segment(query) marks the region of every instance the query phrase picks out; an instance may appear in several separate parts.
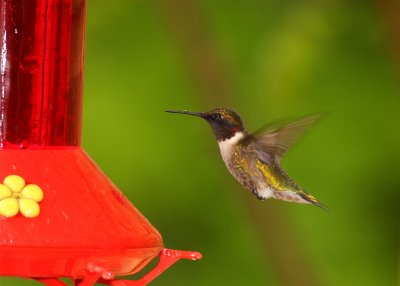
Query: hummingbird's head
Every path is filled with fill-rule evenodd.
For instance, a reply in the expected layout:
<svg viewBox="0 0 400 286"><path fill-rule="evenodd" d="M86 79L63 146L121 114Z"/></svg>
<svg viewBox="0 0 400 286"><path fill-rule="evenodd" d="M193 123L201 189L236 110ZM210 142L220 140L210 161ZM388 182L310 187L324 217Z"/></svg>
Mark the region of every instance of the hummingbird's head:
<svg viewBox="0 0 400 286"><path fill-rule="evenodd" d="M178 113L196 116L200 117L206 120L210 125L213 131L215 136L218 141L223 141L232 138L238 132L244 132L245 130L242 122L240 117L237 113L232 110L225 108L217 108L208 112L193 112L185 110L183 111L167 110L166 112L174 113Z"/></svg>

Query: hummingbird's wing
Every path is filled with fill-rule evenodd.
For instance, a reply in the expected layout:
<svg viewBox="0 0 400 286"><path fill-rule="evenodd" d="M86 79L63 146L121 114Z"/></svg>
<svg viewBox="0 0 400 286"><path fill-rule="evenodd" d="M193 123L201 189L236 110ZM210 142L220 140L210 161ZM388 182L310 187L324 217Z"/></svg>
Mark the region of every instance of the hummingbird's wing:
<svg viewBox="0 0 400 286"><path fill-rule="evenodd" d="M269 153L273 155L277 160L281 159L291 146L297 142L301 136L317 122L325 113L316 113L296 120L288 123L284 125L268 127L254 133L253 135L261 146Z"/></svg>

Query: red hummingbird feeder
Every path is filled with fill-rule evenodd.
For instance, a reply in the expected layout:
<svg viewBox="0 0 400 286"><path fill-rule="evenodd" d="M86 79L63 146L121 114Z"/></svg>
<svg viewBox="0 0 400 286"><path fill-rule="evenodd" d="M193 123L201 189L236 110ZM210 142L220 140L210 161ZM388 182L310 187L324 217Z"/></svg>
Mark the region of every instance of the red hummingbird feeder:
<svg viewBox="0 0 400 286"><path fill-rule="evenodd" d="M0 276L14 276L35 279L47 285L67 285L58 278L70 277L74 285L92 285L97 282L113 285L146 285L180 258L196 260L201 258L201 253L166 249L159 233L141 213L125 197L101 171L80 146L86 5L85 0L2 0L0 4L1 31L0 118ZM158 265L139 280L120 280L115 277L136 273L158 256Z"/></svg>

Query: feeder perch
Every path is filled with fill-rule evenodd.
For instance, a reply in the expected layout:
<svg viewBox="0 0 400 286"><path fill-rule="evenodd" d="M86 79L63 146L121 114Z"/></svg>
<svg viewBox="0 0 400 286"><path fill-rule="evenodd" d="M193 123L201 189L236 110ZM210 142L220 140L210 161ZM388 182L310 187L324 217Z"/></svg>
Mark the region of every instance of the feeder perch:
<svg viewBox="0 0 400 286"><path fill-rule="evenodd" d="M1 32L0 99L0 276L13 276L34 279L48 285L66 285L59 278L70 277L74 285L88 286L98 282L117 286L128 285L146 285L179 259L201 259L200 253L165 249L161 235L101 171L80 146L81 138L81 119L86 5L85 0L1 0L0 5ZM159 260L156 267L139 280L120 280L116 277L136 273L158 256Z"/></svg>

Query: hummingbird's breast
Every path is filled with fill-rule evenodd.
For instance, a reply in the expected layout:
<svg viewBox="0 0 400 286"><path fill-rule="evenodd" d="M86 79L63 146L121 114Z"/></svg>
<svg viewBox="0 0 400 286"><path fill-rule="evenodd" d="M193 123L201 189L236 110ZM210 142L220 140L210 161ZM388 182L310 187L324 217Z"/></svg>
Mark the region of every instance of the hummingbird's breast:
<svg viewBox="0 0 400 286"><path fill-rule="evenodd" d="M259 196L259 190L266 190L267 186L261 172L257 169L256 161L258 157L258 152L254 145L250 137L246 137L247 134L239 133L231 138L224 141L219 142L220 151L225 164L232 175L247 189ZM266 194L263 198L271 196Z"/></svg>
<svg viewBox="0 0 400 286"><path fill-rule="evenodd" d="M235 135L228 139L222 140L223 141L218 141L219 146L221 155L226 165L227 165L230 160L233 153L234 149L238 142L244 138L245 134L242 132L236 132Z"/></svg>

